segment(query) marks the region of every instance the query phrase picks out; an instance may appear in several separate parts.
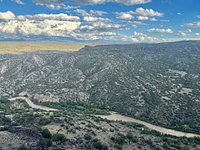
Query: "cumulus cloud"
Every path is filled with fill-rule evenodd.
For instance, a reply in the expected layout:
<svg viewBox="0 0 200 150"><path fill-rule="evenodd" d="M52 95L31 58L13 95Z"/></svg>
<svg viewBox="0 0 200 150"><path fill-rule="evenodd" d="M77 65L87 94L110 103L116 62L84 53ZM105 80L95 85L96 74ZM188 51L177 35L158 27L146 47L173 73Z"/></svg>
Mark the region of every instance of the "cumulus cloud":
<svg viewBox="0 0 200 150"><path fill-rule="evenodd" d="M137 8L135 12L135 14L139 16L154 17L162 17L163 15L163 14L157 11L155 11L152 9Z"/></svg>
<svg viewBox="0 0 200 150"><path fill-rule="evenodd" d="M131 12L120 12L115 14L117 14L117 19L126 20L130 20L134 18L134 17Z"/></svg>
<svg viewBox="0 0 200 150"><path fill-rule="evenodd" d="M30 15L18 16L18 19L23 19L36 20L38 21L51 20L68 21L80 21L80 18L77 16L70 16L66 14L61 13L59 14L42 14Z"/></svg>
<svg viewBox="0 0 200 150"><path fill-rule="evenodd" d="M182 31L178 31L178 34L176 35L181 36L187 36L193 31L190 29L189 29Z"/></svg>
<svg viewBox="0 0 200 150"><path fill-rule="evenodd" d="M172 29L168 29L170 28L166 29L152 28L150 29L149 29L146 31L153 33L173 33Z"/></svg>
<svg viewBox="0 0 200 150"><path fill-rule="evenodd" d="M163 13L161 13L152 9L146 9L139 7L141 8L138 8L134 11L122 12L118 12L114 13L117 14L117 18L119 19L126 20L130 20L134 18L135 15L137 19L141 21L147 20L152 21L156 21L158 20L154 17L162 17L163 15Z"/></svg>
<svg viewBox="0 0 200 150"><path fill-rule="evenodd" d="M85 16L83 19L84 21L89 22L107 22L112 21L110 19L106 18L97 17L89 16Z"/></svg>
<svg viewBox="0 0 200 150"><path fill-rule="evenodd" d="M77 9L78 7L77 6L73 6L67 5L65 4L65 0L33 0L33 1L35 4L48 7L50 9L54 10L58 10L62 8L63 9Z"/></svg>
<svg viewBox="0 0 200 150"><path fill-rule="evenodd" d="M96 31L101 32L110 31L117 30L122 28L122 25L118 24L114 24L101 22L96 22L91 25L89 25L81 26L80 28L82 32L85 31L93 31L98 32Z"/></svg>
<svg viewBox="0 0 200 150"><path fill-rule="evenodd" d="M79 14L80 14L80 15L85 17L86 16L102 16L108 13L104 11L92 10L88 11L81 9L77 9L73 11L77 13Z"/></svg>
<svg viewBox="0 0 200 150"><path fill-rule="evenodd" d="M132 5L143 4L151 2L151 0L70 0L73 2L78 4L89 5L99 4L107 2L111 2L120 3L126 5Z"/></svg>
<svg viewBox="0 0 200 150"><path fill-rule="evenodd" d="M20 16L16 16L11 12L2 12L4 13L0 13L0 18L6 21L0 22L0 32L5 33L15 34L28 35L37 35L56 36L60 36L65 37L70 36L70 33L77 29L80 25L81 23L79 17L75 16L70 16L66 14L39 14L31 16L31 15Z"/></svg>
<svg viewBox="0 0 200 150"><path fill-rule="evenodd" d="M143 20L149 20L149 17L145 16L137 16L137 19L142 21Z"/></svg>
<svg viewBox="0 0 200 150"><path fill-rule="evenodd" d="M93 24L94 22L97 23L101 23L110 22L112 21L108 18L102 17L103 15L107 14L106 12L102 11L98 11L94 10L86 11L82 9L76 9L74 12L79 14L83 19L83 21L82 19L83 23L88 24Z"/></svg>
<svg viewBox="0 0 200 150"><path fill-rule="evenodd" d="M157 39L159 38L149 36L143 33L138 32L134 32L133 35L132 41L137 42L160 42L164 40L162 39Z"/></svg>
<svg viewBox="0 0 200 150"><path fill-rule="evenodd" d="M15 18L15 15L10 11L6 11L8 12L0 12L0 20L7 21L7 20L11 20Z"/></svg>
<svg viewBox="0 0 200 150"><path fill-rule="evenodd" d="M151 0L70 0L70 2L75 3L81 5L79 4L86 5L92 5L99 4L103 3L110 2L118 3L126 5L130 5L145 4L151 2ZM34 3L42 5L51 6L59 6L64 4L67 3L67 0L33 0Z"/></svg>
<svg viewBox="0 0 200 150"><path fill-rule="evenodd" d="M82 20L77 16L73 16L61 13L59 14L43 14L29 15L25 15L15 16L12 12L8 11L9 12L0 12L0 20L4 20L0 22L0 33L4 33L2 34L7 35L9 34L14 36L11 37L17 37L15 36L24 37L38 36L59 37L68 37L73 38L76 40L109 40L113 39L117 37L115 31L121 29L123 25L117 24L115 24L111 23L109 19L99 17L95 17L87 16ZM96 12L91 12L92 14L96 14ZM101 15L100 11L99 13L98 11L99 15Z"/></svg>

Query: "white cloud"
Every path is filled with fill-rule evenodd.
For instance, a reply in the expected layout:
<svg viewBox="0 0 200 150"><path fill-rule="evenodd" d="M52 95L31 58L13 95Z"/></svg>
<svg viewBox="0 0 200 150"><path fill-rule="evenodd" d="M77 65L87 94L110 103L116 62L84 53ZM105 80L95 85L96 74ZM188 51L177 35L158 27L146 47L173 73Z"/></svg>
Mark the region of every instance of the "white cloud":
<svg viewBox="0 0 200 150"><path fill-rule="evenodd" d="M48 8L53 10L66 9L77 9L78 7L77 6L73 6L67 5L65 4L65 0L33 0L33 1L35 4L48 7Z"/></svg>
<svg viewBox="0 0 200 150"><path fill-rule="evenodd" d="M18 16L18 18L25 19L35 20L39 21L50 20L54 20L69 21L80 21L80 18L76 16L70 16L66 14L61 13L59 14L40 14L32 15Z"/></svg>
<svg viewBox="0 0 200 150"><path fill-rule="evenodd" d="M86 10L81 9L77 9L73 12L75 12L79 14L84 17L90 16L91 17L102 16L108 13L104 11L92 10L91 9L88 13Z"/></svg>
<svg viewBox="0 0 200 150"><path fill-rule="evenodd" d="M137 8L135 12L135 14L139 16L154 17L162 17L163 15L163 14L157 11L155 11L152 9Z"/></svg>
<svg viewBox="0 0 200 150"><path fill-rule="evenodd" d="M166 29L152 28L150 29L149 29L146 31L153 33L173 33L172 29L168 29L170 28Z"/></svg>
<svg viewBox="0 0 200 150"><path fill-rule="evenodd" d="M200 33L195 33L196 36L200 36Z"/></svg>
<svg viewBox="0 0 200 150"><path fill-rule="evenodd" d="M135 28L139 26L140 25L145 25L145 24L139 21L128 21L127 23L130 25Z"/></svg>
<svg viewBox="0 0 200 150"><path fill-rule="evenodd" d="M195 28L200 28L200 22L196 22L194 23L188 23L183 25L183 26Z"/></svg>
<svg viewBox="0 0 200 150"><path fill-rule="evenodd" d="M71 32L72 32L80 27L81 23L79 17L75 16L70 16L66 14L39 14L31 16L32 15L20 16L16 16L11 12L7 12L3 13L0 13L0 18L5 20L7 21L1 22L0 23L0 32L7 33L15 34L28 35L38 35L55 36L59 36L66 37L70 36Z"/></svg>
<svg viewBox="0 0 200 150"><path fill-rule="evenodd" d="M132 14L129 12L118 12L120 13L115 13L117 14L117 18L123 20L130 20L134 18Z"/></svg>
<svg viewBox="0 0 200 150"><path fill-rule="evenodd" d="M159 38L149 36L143 33L135 32L134 31L132 40L135 42L148 42L149 43L154 42L158 43L156 42L161 42L165 40L163 39L157 39Z"/></svg>
<svg viewBox="0 0 200 150"><path fill-rule="evenodd" d="M193 31L190 29L189 29L182 31L178 31L178 34L176 35L183 36L187 36Z"/></svg>
<svg viewBox="0 0 200 150"><path fill-rule="evenodd" d="M183 32L179 32L178 35L181 36L187 36L187 33Z"/></svg>
<svg viewBox="0 0 200 150"><path fill-rule="evenodd" d="M158 20L154 17L162 17L163 15L163 13L161 13L152 9L146 9L139 7L141 8L138 8L133 12L130 13L133 14L137 16L136 18L138 18L136 19L143 21L141 20L156 21Z"/></svg>
<svg viewBox="0 0 200 150"><path fill-rule="evenodd" d="M17 3L18 4L25 4L20 0L11 0Z"/></svg>
<svg viewBox="0 0 200 150"><path fill-rule="evenodd" d="M98 17L86 16L83 18L84 21L89 22L108 22L111 20L107 18Z"/></svg>
<svg viewBox="0 0 200 150"><path fill-rule="evenodd" d="M63 0L33 0L34 3L44 5L48 5L53 4L57 5L64 4L65 1Z"/></svg>
<svg viewBox="0 0 200 150"><path fill-rule="evenodd" d="M0 16L4 21L0 21L0 33L4 33L2 34L7 35L9 34L16 38L16 36L19 37L29 37L34 36L63 37L68 37L73 38L77 40L110 40L116 36L115 30L118 30L122 28L122 25L118 24L114 24L110 23L108 19L99 17L88 17L82 20L77 16L71 16L66 14L60 13L62 14L45 14L27 15L15 16L12 12L2 12ZM89 24L85 24L89 22Z"/></svg>
<svg viewBox="0 0 200 150"><path fill-rule="evenodd" d="M91 25L89 25L81 26L80 29L82 32L87 31L87 32L90 31L101 32L110 31L117 30L122 28L122 26L118 24L114 24L101 22L95 22Z"/></svg>
<svg viewBox="0 0 200 150"><path fill-rule="evenodd" d="M93 15L98 16L102 16L108 13L104 11L92 10L90 10L90 13Z"/></svg>
<svg viewBox="0 0 200 150"><path fill-rule="evenodd" d="M143 4L151 2L151 0L70 0L78 4L89 5L99 4L107 2L111 2L120 3L126 5L132 5Z"/></svg>
<svg viewBox="0 0 200 150"><path fill-rule="evenodd" d="M6 20L4 21L8 20L11 20L15 18L15 15L10 11L6 11L8 12L0 12L0 20Z"/></svg>
<svg viewBox="0 0 200 150"><path fill-rule="evenodd" d="M137 16L137 19L142 21L143 20L149 20L149 17L145 16Z"/></svg>

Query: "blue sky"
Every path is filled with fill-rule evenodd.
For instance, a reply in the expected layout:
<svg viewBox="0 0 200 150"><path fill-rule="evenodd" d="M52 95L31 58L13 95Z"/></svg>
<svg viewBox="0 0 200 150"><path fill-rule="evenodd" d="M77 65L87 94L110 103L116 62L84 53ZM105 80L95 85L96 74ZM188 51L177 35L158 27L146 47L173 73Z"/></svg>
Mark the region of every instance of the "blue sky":
<svg viewBox="0 0 200 150"><path fill-rule="evenodd" d="M66 41L88 42L101 43L129 43L148 42L152 43L159 42L164 42L182 40L200 40L200 0L0 0L0 40L37 40Z"/></svg>

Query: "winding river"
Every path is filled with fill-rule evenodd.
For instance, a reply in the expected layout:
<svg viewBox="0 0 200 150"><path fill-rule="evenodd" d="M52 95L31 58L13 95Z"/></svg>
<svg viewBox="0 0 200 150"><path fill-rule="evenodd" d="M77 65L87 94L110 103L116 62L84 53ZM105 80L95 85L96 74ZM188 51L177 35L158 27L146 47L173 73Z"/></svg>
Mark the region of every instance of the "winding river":
<svg viewBox="0 0 200 150"><path fill-rule="evenodd" d="M97 115L97 116L102 118L105 119L116 121L120 121L131 122L143 125L147 127L152 130L154 130L163 134L170 135L178 137L200 137L200 135L191 133L189 133L178 131L175 130L162 127L151 124L144 121L139 120L131 117L129 117L122 115L118 114L114 112L115 113L111 113L111 115Z"/></svg>
<svg viewBox="0 0 200 150"><path fill-rule="evenodd" d="M16 98L11 98L8 100L12 101L21 100L25 100L28 105L32 108L37 109L48 111L58 111L58 109L56 109L44 106L34 104L29 98L25 97L14 97Z"/></svg>
<svg viewBox="0 0 200 150"><path fill-rule="evenodd" d="M166 128L154 125L147 122L143 121L130 117L129 117L115 113L114 111L111 115L96 115L96 116L101 118L110 120L115 121L119 121L130 122L137 123L143 125L152 130L154 130L163 134L170 135L178 137L200 137L200 135L191 133L189 133L178 131L171 129ZM14 97L16 98L12 98L8 99L11 101L20 100L25 100L29 106L35 109L39 109L47 111L58 111L60 110L44 106L34 104L29 98L25 97Z"/></svg>

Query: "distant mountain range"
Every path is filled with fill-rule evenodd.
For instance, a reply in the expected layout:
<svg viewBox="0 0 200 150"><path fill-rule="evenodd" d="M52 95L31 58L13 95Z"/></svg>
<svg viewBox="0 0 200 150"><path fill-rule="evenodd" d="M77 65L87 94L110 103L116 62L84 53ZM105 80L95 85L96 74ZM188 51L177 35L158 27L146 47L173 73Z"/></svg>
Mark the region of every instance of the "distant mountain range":
<svg viewBox="0 0 200 150"><path fill-rule="evenodd" d="M71 53L55 51L43 51L19 54L0 54L0 93L1 97L14 97L24 93L28 94L34 99L41 101L68 101L90 103L97 104L111 109L120 113L137 117L153 123L196 132L200 132L200 41L184 41L180 42L153 44L111 45L87 46L76 52Z"/></svg>

